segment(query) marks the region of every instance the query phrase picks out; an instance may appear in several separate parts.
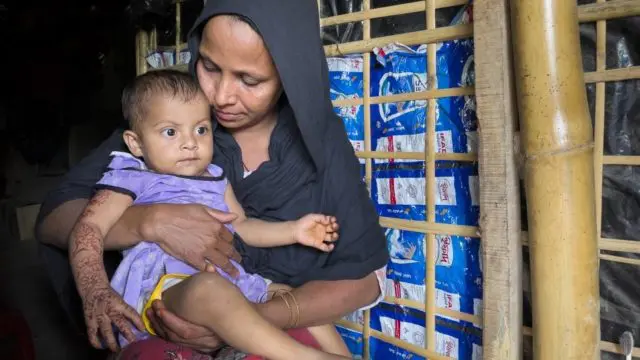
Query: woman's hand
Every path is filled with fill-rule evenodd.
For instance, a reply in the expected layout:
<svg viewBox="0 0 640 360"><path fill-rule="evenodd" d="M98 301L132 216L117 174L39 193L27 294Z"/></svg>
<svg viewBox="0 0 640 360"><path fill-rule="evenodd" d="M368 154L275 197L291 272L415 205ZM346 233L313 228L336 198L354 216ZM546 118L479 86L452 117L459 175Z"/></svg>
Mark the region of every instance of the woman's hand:
<svg viewBox="0 0 640 360"><path fill-rule="evenodd" d="M144 331L144 325L138 313L131 307L107 284L93 287L82 297L84 313L88 336L90 343L96 348L100 349L102 347L99 337L105 341L109 349L114 352L118 351L118 344L113 329L114 325L120 332L130 343L137 340L131 328L131 324L135 325L140 331Z"/></svg>
<svg viewBox="0 0 640 360"><path fill-rule="evenodd" d="M158 336L168 341L186 346L204 353L210 353L220 347L223 343L217 336L206 328L198 325L192 324L180 318L166 309L166 308L160 299L152 303L152 307L147 310L146 314Z"/></svg>
<svg viewBox="0 0 640 360"><path fill-rule="evenodd" d="M208 263L216 266L233 276L237 275L237 269L231 264L230 259L240 262L241 258L233 246L233 234L223 225L233 221L237 216L231 213L226 213L200 205L187 205L159 204L150 206L151 211L143 223L141 231L143 237L157 242L162 249L173 256L190 264L200 271L204 271Z"/></svg>

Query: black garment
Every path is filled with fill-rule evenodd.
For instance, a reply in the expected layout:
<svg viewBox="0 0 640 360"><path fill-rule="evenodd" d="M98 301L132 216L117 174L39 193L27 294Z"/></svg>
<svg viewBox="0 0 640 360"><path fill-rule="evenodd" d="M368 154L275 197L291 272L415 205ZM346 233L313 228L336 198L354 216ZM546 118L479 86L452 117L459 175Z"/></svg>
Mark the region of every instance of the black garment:
<svg viewBox="0 0 640 360"><path fill-rule="evenodd" d="M191 71L194 71L202 25L213 16L219 14L238 14L253 22L263 37L276 65L284 87L285 94L269 149L270 159L244 180L242 176L242 163L239 148L234 139L218 126L215 131L215 151L214 162L225 170L240 202L249 216L275 221L296 219L310 212L319 212L336 216L340 227L340 237L333 252L325 254L313 249L297 245L265 249L253 248L236 239L237 248L243 256L243 264L248 271L260 274L274 281L297 286L313 280L359 279L386 265L389 256L384 235L378 221L378 217L365 185L361 180L358 160L348 139L342 122L333 111L329 95L328 70L319 35L319 24L316 2L312 0L209 0L189 36L189 46L192 53ZM60 186L48 196L42 206L38 222L60 205L73 199L88 198L93 194L94 185L101 177L108 164L110 151L123 150L122 131L116 131L112 136L71 171ZM70 279L69 267L59 252L55 254L51 248L43 246L45 257L57 259L54 265L49 264L49 272L57 279Z"/></svg>
<svg viewBox="0 0 640 360"><path fill-rule="evenodd" d="M317 250L299 245L274 248L255 248L240 242L238 247L243 255L243 264L249 272L258 273L274 281L296 286L312 280L358 279L387 264L388 258L385 236L378 222L378 217L365 185L361 180L359 164L347 136L342 120L335 114L329 96L329 84L328 69L319 33L320 26L316 0L217 0L208 2L187 38L193 59L190 70L194 73L203 25L213 16L224 14L238 15L249 20L262 36L279 73L287 100L279 114L279 120L272 136L269 151L270 159L244 180L240 149L231 135L222 129L215 131L216 154L213 161L224 168L239 200L248 216L276 221L296 219L310 212L318 212L336 216L340 227L340 237L333 252L329 254L320 254Z"/></svg>

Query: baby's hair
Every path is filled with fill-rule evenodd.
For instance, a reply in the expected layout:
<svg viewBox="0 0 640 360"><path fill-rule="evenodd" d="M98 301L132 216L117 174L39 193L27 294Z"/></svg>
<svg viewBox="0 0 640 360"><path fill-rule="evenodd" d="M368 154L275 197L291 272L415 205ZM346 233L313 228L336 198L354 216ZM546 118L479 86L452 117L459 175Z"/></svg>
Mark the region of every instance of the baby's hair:
<svg viewBox="0 0 640 360"><path fill-rule="evenodd" d="M150 71L137 77L129 84L124 88L121 99L123 115L128 122L130 129L135 130L147 115L147 110L148 102L155 96L162 95L179 99L185 102L193 100L201 91L197 82L190 74L174 70L165 69Z"/></svg>

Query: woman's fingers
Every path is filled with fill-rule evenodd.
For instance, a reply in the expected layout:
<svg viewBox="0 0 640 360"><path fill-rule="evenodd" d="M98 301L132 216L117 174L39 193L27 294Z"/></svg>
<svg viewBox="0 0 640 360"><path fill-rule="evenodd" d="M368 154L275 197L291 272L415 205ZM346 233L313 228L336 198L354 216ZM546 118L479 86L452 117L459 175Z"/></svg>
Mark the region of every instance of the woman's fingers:
<svg viewBox="0 0 640 360"><path fill-rule="evenodd" d="M130 344L136 340L135 334L133 332L130 324L125 317L121 316L115 316L112 320L115 325L119 331L125 338Z"/></svg>
<svg viewBox="0 0 640 360"><path fill-rule="evenodd" d="M87 321L87 332L89 341L92 346L97 349L101 349L102 345L100 341L99 342L97 324L95 320L96 319L92 319Z"/></svg>
<svg viewBox="0 0 640 360"><path fill-rule="evenodd" d="M220 222L226 224L226 223L230 223L237 219L238 215L233 213L219 211L219 210L212 209L208 207L205 207L205 208L209 214L211 216Z"/></svg>
<svg viewBox="0 0 640 360"><path fill-rule="evenodd" d="M217 268L222 270L231 276L234 277L238 275L238 271L236 267L232 264L229 258L218 250L209 250L205 255L207 260L213 265Z"/></svg>
<svg viewBox="0 0 640 360"><path fill-rule="evenodd" d="M146 313L147 317L149 320L153 329L157 335L159 337L167 339L166 338L166 333L163 325L160 320L156 315L155 309L153 307L148 309L147 309Z"/></svg>
<svg viewBox="0 0 640 360"><path fill-rule="evenodd" d="M168 332L172 332L180 338L185 340L190 339L194 339L213 335L208 329L188 322L184 320L167 310L161 310L157 312L158 316L167 329Z"/></svg>
<svg viewBox="0 0 640 360"><path fill-rule="evenodd" d="M113 352L118 352L118 345L114 336L112 327L111 326L111 322L109 318L105 315L98 317L98 326L103 339L105 340L108 348Z"/></svg>

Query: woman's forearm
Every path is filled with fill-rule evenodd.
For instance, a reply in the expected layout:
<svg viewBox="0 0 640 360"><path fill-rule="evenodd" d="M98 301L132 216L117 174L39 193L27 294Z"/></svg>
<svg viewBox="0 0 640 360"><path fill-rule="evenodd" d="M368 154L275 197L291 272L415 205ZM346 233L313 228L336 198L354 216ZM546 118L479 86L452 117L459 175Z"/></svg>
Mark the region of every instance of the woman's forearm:
<svg viewBox="0 0 640 360"><path fill-rule="evenodd" d="M67 249L69 244L69 237L74 226L88 203L88 199L76 199L64 203L50 213L42 222L37 230L38 237L41 242L48 244L53 245L62 249ZM104 240L104 246L106 250L119 250L128 248L133 246L140 242L143 238L144 221L148 221L148 214L150 210L147 206L131 206L124 214L108 233Z"/></svg>
<svg viewBox="0 0 640 360"><path fill-rule="evenodd" d="M379 295L379 286L375 275L373 273L362 279L356 280L324 281L316 281L310 282L292 291L298 304L300 316L297 327L308 327L333 323L349 313L373 303ZM272 301L258 305L258 310L262 315L276 326L283 328L289 326L291 311L284 301L276 296ZM287 297L290 307L295 307L291 300Z"/></svg>
<svg viewBox="0 0 640 360"><path fill-rule="evenodd" d="M64 249L68 249L69 236L78 219L88 203L89 199L76 199L64 203L56 208L42 220L40 224L36 229L36 233L39 241L48 244Z"/></svg>

